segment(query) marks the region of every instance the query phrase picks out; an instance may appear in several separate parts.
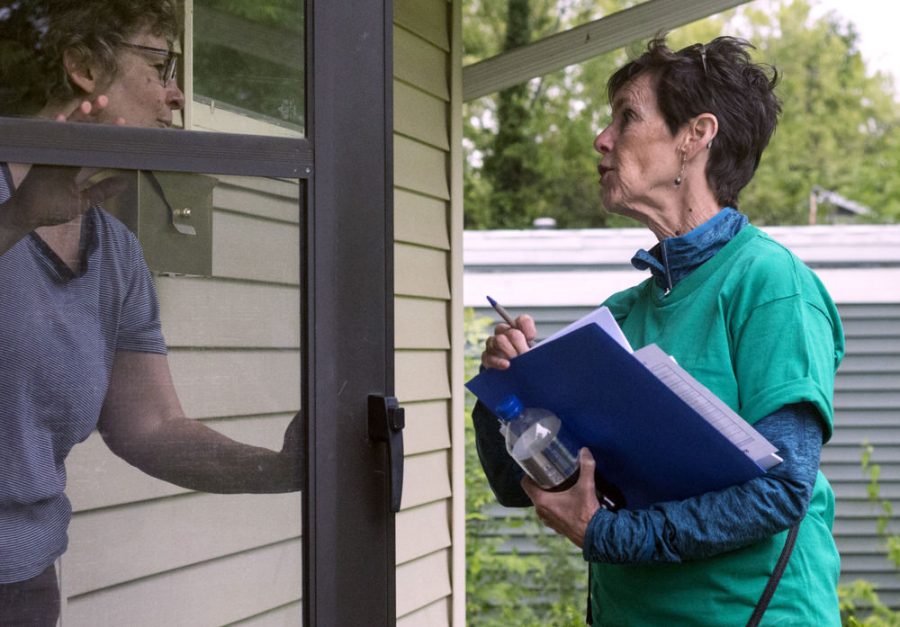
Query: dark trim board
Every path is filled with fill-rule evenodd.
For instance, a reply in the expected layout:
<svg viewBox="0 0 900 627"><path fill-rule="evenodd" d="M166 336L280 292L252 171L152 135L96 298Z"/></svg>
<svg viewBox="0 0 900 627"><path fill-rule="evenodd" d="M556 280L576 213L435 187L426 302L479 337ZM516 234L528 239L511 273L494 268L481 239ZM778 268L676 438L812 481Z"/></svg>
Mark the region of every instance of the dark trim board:
<svg viewBox="0 0 900 627"><path fill-rule="evenodd" d="M310 194L311 211L308 235L309 274L306 372L313 373L304 392L311 418L308 445L308 484L304 494L304 625L393 625L396 621L394 514L390 510L387 447L368 441L367 395L393 395L392 130L392 3L388 0L347 3L307 0L307 14L311 28L306 58L312 82L308 90L308 136L315 147L317 168Z"/></svg>
<svg viewBox="0 0 900 627"><path fill-rule="evenodd" d="M308 140L251 135L120 127L94 124L66 124L47 120L0 118L0 161L24 163L42 163L134 169L298 178L307 178L312 175L313 160L312 147Z"/></svg>

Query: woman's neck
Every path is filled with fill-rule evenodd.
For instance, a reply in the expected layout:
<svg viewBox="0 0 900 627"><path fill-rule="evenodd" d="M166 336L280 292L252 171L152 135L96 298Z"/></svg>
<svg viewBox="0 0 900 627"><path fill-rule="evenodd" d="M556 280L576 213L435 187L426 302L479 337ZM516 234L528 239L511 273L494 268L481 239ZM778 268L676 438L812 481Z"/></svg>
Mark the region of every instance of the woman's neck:
<svg viewBox="0 0 900 627"><path fill-rule="evenodd" d="M686 180L682 185L683 189L665 206L654 212L648 213L647 227L654 233L659 241L672 237L681 236L707 221L719 213L723 207L718 203L705 181L701 186L690 185Z"/></svg>

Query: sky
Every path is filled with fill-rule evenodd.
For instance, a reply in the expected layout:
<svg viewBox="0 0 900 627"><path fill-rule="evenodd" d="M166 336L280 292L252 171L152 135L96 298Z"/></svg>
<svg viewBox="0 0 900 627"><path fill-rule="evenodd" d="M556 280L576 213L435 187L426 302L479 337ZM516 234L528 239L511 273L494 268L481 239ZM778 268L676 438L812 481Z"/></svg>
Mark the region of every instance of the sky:
<svg viewBox="0 0 900 627"><path fill-rule="evenodd" d="M855 24L859 34L859 44L861 52L867 63L867 67L890 73L894 76L895 84L900 95L900 46L897 29L900 24L900 3L895 0L818 0L817 15L832 9Z"/></svg>

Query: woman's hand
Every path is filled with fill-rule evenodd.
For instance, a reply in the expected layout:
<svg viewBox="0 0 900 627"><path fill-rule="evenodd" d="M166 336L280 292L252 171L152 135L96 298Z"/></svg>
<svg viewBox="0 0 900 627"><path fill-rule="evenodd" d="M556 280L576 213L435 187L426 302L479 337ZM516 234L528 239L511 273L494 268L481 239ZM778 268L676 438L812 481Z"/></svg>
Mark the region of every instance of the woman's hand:
<svg viewBox="0 0 900 627"><path fill-rule="evenodd" d="M57 225L69 222L82 215L91 207L124 191L128 181L121 177L109 177L93 184L89 179L98 171L94 168L82 168L67 166L33 165L4 207L8 220L7 227L24 235L40 227Z"/></svg>
<svg viewBox="0 0 900 627"><path fill-rule="evenodd" d="M61 122L77 122L100 123L98 116L105 110L109 103L109 98L104 94L100 94L94 101L84 100L79 103L70 111L66 113L62 112L55 116L55 120ZM119 126L126 125L126 121L124 117L118 116L112 123Z"/></svg>
<svg viewBox="0 0 900 627"><path fill-rule="evenodd" d="M282 448L279 455L286 469L286 475L283 480L285 485L294 490L301 489L306 469L305 458L305 443L306 423L302 411L298 411L285 430Z"/></svg>
<svg viewBox="0 0 900 627"><path fill-rule="evenodd" d="M482 363L485 368L505 369L509 367L511 359L528 351L537 335L536 327L532 318L527 315L520 315L515 320L514 328L505 323L500 323L495 327L493 335L487 338L482 356Z"/></svg>
<svg viewBox="0 0 900 627"><path fill-rule="evenodd" d="M601 506L597 498L594 477L595 461L588 448L582 448L579 453L580 474L577 483L567 490L559 492L545 491L527 476L522 479L522 487L534 504L537 516L545 525L565 536L580 548L583 548L587 525Z"/></svg>
<svg viewBox="0 0 900 627"><path fill-rule="evenodd" d="M98 172L98 168L83 168L72 166L32 165L7 202L3 204L3 218L0 227L13 237L21 238L37 228L67 223L82 215L91 207L123 191L128 183L121 177L108 177L96 182L90 179ZM57 116L55 120L65 122L96 122L96 115L108 106L109 99L102 94L94 101L84 101L71 112Z"/></svg>

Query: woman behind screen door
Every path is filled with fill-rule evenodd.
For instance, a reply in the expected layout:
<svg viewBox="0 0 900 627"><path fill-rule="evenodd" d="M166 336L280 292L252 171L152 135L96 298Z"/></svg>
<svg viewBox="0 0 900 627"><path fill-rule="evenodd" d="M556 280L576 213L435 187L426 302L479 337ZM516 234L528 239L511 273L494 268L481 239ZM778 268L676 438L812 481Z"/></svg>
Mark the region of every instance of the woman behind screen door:
<svg viewBox="0 0 900 627"><path fill-rule="evenodd" d="M122 189L115 177L91 185L89 168L0 163L0 621L0 623L0 625L55 625L59 611L59 595L53 563L66 549L71 507L65 493L65 457L97 427L107 445L118 456L149 474L190 489L221 493L293 491L299 487L301 422L299 414L287 428L281 452L238 443L184 416L172 381L160 325L157 297L137 240L99 205ZM0 43L4 44L3 60L18 60L1 66L0 115L31 115L67 123L86 122L167 129L185 101L176 79L177 56L172 48L179 32L172 0L19 0L0 4Z"/></svg>

